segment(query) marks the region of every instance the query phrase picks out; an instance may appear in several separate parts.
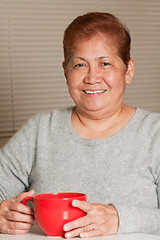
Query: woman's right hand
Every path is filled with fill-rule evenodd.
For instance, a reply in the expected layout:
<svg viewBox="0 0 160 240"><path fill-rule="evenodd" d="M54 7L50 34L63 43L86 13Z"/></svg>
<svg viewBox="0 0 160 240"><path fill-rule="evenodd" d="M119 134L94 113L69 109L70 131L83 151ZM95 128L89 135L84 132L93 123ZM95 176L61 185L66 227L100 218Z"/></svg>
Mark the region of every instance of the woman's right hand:
<svg viewBox="0 0 160 240"><path fill-rule="evenodd" d="M0 204L0 233L13 234L23 234L27 232L32 226L34 221L33 209L29 207L22 204L23 199L27 197L32 197L35 195L35 191L34 190L30 190L32 191L22 193L19 195L17 197L2 201Z"/></svg>

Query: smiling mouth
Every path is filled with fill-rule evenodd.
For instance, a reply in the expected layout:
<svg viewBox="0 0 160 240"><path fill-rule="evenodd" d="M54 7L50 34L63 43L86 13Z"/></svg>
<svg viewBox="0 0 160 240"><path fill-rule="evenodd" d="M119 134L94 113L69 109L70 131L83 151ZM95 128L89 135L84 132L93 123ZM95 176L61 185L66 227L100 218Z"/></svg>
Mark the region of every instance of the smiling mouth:
<svg viewBox="0 0 160 240"><path fill-rule="evenodd" d="M84 93L89 94L96 94L103 93L107 90L103 90L91 91L88 90L88 91L83 90Z"/></svg>

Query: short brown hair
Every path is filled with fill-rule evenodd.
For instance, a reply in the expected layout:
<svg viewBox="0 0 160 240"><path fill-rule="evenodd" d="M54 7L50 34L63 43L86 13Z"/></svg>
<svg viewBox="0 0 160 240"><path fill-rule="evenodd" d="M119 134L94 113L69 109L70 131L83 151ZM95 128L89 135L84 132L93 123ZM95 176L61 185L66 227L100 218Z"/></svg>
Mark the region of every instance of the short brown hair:
<svg viewBox="0 0 160 240"><path fill-rule="evenodd" d="M127 66L130 59L130 50L131 38L129 32L125 26L113 15L109 13L99 12L92 12L85 14L74 19L66 29L64 33L63 43L65 64L67 64L70 58L75 46L80 40L85 39L89 39L93 36L98 33L102 33L108 37L110 37L115 40L115 45L116 45L119 57L123 60L124 64Z"/></svg>

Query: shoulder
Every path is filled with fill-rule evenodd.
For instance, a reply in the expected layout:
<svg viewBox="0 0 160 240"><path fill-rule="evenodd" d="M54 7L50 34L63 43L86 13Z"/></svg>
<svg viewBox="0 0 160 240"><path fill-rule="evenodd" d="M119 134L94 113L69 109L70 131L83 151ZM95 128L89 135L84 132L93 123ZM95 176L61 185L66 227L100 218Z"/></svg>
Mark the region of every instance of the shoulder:
<svg viewBox="0 0 160 240"><path fill-rule="evenodd" d="M139 108L138 108L135 115L135 119L137 123L141 129L142 130L143 130L151 134L152 135L158 132L160 135L160 113L153 112L149 111Z"/></svg>
<svg viewBox="0 0 160 240"><path fill-rule="evenodd" d="M71 114L73 107L67 107L69 108L61 109L54 109L53 111L49 112L41 112L37 114L30 117L28 121L31 122L43 122L45 123L56 120L59 120L64 117L68 117Z"/></svg>
<svg viewBox="0 0 160 240"><path fill-rule="evenodd" d="M149 123L153 123L155 122L160 123L160 113L152 112L141 108L137 108L137 110L136 115L137 119L141 119L143 121L147 123L147 122Z"/></svg>
<svg viewBox="0 0 160 240"><path fill-rule="evenodd" d="M66 118L70 117L71 113L72 113L73 107L67 107L69 108L59 109L54 109L51 114L51 120L55 119L60 120L64 119L62 118Z"/></svg>
<svg viewBox="0 0 160 240"><path fill-rule="evenodd" d="M27 124L34 126L32 127L37 127L38 129L51 128L55 127L56 125L60 125L65 123L65 120L69 118L71 115L73 107L67 107L69 108L61 109L55 109L51 112L47 112L39 113L33 116L28 120Z"/></svg>
<svg viewBox="0 0 160 240"><path fill-rule="evenodd" d="M73 107L69 107L71 108L61 109L63 110L55 109L51 112L42 112L35 115L34 115L27 120L24 124L14 135L14 137L12 137L13 140L18 139L26 138L30 139L30 143L32 138L34 142L36 138L42 138L52 132L55 132L55 129L61 129L61 126L65 127L65 123L71 114Z"/></svg>

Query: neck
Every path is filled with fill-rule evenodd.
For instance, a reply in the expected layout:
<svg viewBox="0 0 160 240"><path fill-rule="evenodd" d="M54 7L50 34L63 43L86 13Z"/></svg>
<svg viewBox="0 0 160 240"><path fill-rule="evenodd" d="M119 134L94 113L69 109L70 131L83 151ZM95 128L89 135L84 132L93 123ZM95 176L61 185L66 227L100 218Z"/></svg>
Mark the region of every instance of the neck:
<svg viewBox="0 0 160 240"><path fill-rule="evenodd" d="M132 117L136 110L123 104L117 109L117 110L111 113L107 114L107 113L102 115L98 114L94 114L93 118L92 115L88 115L84 114L75 107L72 114L72 125L74 129L81 137L88 138L101 138L110 136L114 134L120 130Z"/></svg>

